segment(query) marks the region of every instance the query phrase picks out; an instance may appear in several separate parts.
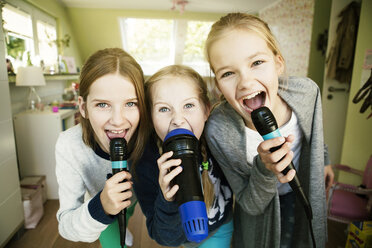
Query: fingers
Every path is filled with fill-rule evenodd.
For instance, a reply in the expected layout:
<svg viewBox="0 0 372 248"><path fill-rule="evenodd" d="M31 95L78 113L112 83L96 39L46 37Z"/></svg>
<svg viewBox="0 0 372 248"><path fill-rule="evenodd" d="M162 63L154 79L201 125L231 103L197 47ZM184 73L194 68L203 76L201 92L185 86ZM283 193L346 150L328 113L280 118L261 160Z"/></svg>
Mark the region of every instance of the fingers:
<svg viewBox="0 0 372 248"><path fill-rule="evenodd" d="M161 156L157 161L158 166L161 173L166 174L168 170L175 166L177 166L181 164L181 159L169 159L173 154L172 150L171 152L166 153Z"/></svg>
<svg viewBox="0 0 372 248"><path fill-rule="evenodd" d="M285 175L281 173L279 173L278 172L277 177L280 183L286 183L292 181L296 173L297 172L293 169L291 169L291 171L290 169L286 175Z"/></svg>
<svg viewBox="0 0 372 248"><path fill-rule="evenodd" d="M170 201L174 200L175 196L175 195L177 192L179 188L179 186L178 185L174 185L169 191L164 194L163 193L164 198L168 201Z"/></svg>
<svg viewBox="0 0 372 248"><path fill-rule="evenodd" d="M291 143L289 142L282 143L286 140L282 137L278 137L280 138L276 138L264 141L258 146L257 150L260 156L263 163L265 164L266 168L272 171L276 174L280 172L291 162L293 157L293 153L291 150ZM270 149L282 145L279 149L273 152L270 152ZM272 167L277 164L280 166L275 166L275 168Z"/></svg>
<svg viewBox="0 0 372 248"><path fill-rule="evenodd" d="M131 180L132 176L128 171L122 171L118 173L117 173L107 180L107 182L114 185L115 184L117 184L125 180Z"/></svg>
<svg viewBox="0 0 372 248"><path fill-rule="evenodd" d="M286 136L286 141L292 143L294 142L295 138L295 136L291 134L290 135L289 134L287 138Z"/></svg>
<svg viewBox="0 0 372 248"><path fill-rule="evenodd" d="M291 150L291 145L295 138L292 134L287 137L279 137L263 141L258 147L257 150L262 161L267 169L273 172L281 183L286 183L292 180L297 172L293 169L289 170L285 176L283 170L292 162L294 154ZM276 150L272 149L278 147ZM275 151L271 152L270 149Z"/></svg>
<svg viewBox="0 0 372 248"><path fill-rule="evenodd" d="M158 179L160 187L164 197L167 201L171 201L174 200L174 196L177 191L178 191L179 187L178 185L173 185L171 188L171 183L174 178L179 174L182 172L182 167L178 165L182 164L180 159L169 159L173 156L173 152L167 152L162 155L157 161L159 169L159 179Z"/></svg>
<svg viewBox="0 0 372 248"><path fill-rule="evenodd" d="M101 193L100 197L102 205L106 214L114 215L118 213L123 209L127 207L131 204L130 198L131 198L133 194L131 190L133 182L129 180L132 178L131 173L123 171L116 174L106 181L104 188ZM124 182L122 181L127 180Z"/></svg>
<svg viewBox="0 0 372 248"><path fill-rule="evenodd" d="M330 189L334 182L334 173L331 165L327 165L324 167L324 171L325 183L326 191L328 191Z"/></svg>
<svg viewBox="0 0 372 248"><path fill-rule="evenodd" d="M271 148L276 147L281 145L285 142L285 138L283 137L276 137L278 138L269 139L262 142L260 144L257 149L258 152L261 153L271 153L270 150Z"/></svg>

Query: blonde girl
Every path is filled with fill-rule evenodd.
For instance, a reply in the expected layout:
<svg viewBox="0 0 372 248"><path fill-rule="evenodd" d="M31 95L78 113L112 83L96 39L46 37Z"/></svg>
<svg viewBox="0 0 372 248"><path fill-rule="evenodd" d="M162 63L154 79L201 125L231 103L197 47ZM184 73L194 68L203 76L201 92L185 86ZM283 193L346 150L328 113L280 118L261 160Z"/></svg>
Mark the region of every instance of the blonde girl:
<svg viewBox="0 0 372 248"><path fill-rule="evenodd" d="M291 181L296 173L295 169L291 170L285 175L281 172L289 163L293 161L304 190L310 201L313 211L313 228L317 247L324 247L327 235L326 222L325 177L334 178L330 168L327 150L323 142L322 113L320 91L316 84L308 78L290 77L283 79L285 63L276 41L267 24L257 17L242 13L230 13L222 18L213 25L206 42L206 56L214 73L217 86L225 98L212 112L206 127L206 139L213 155L217 160L233 190L237 203L234 209L234 230L233 247L312 247L312 241L308 222L302 205L297 202L294 194L287 182ZM251 111L265 105L272 111L278 123L282 137L264 141L255 129L251 117ZM279 150L271 153L270 148L283 144Z"/></svg>
<svg viewBox="0 0 372 248"><path fill-rule="evenodd" d="M137 166L134 183L134 189L143 212L146 217L146 223L150 236L160 244L168 246L203 247L230 247L232 232L232 197L231 190L215 160L211 157L203 136L204 125L209 115L210 107L206 84L200 75L189 67L178 65L173 65L161 69L145 82L146 95L154 129L154 136L150 138L144 153ZM209 237L200 243L194 243L188 242L182 228L178 207L174 199L179 188L178 184L173 186L172 181L178 174L182 173L181 159L170 159L173 152L162 153L159 149L166 135L171 131L180 128L184 128L194 133L201 143L201 153L200 170L203 175L202 179L206 204L208 212L209 226Z"/></svg>

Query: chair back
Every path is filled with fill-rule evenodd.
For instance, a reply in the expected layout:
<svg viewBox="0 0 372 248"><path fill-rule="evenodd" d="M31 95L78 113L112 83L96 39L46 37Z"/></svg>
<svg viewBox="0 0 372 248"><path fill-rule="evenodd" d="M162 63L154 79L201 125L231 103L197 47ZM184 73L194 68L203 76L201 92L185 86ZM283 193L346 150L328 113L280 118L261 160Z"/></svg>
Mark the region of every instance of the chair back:
<svg viewBox="0 0 372 248"><path fill-rule="evenodd" d="M367 189L371 189L372 187L372 155L371 155L368 161L364 172L363 179L363 185L366 186Z"/></svg>

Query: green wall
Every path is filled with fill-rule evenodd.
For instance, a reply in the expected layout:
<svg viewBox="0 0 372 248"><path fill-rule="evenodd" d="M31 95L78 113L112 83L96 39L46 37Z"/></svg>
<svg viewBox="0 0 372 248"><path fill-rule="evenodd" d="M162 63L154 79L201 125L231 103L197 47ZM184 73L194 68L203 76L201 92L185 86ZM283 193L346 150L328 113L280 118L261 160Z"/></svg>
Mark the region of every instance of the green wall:
<svg viewBox="0 0 372 248"><path fill-rule="evenodd" d="M342 150L341 163L349 165L357 169L364 170L367 161L372 154L372 118L366 119L371 112L371 107L363 114L359 113L362 102L356 104L352 103L352 99L360 88L365 82L361 82L362 67L367 49L372 49L372 34L371 30L372 20L372 0L362 0L361 11L359 26L353 72L347 114L345 130L343 146ZM344 173L340 173L339 178L340 181L355 184L360 183L360 178L348 176Z"/></svg>
<svg viewBox="0 0 372 248"><path fill-rule="evenodd" d="M322 92L323 83L324 77L325 59L325 55L322 55L322 52L317 49L317 43L319 35L324 33L325 30L328 30L329 26L330 18L331 0L314 0L314 13L312 31L310 54L308 72L308 77L312 79L313 81L317 83ZM328 37L328 35L325 36Z"/></svg>
<svg viewBox="0 0 372 248"><path fill-rule="evenodd" d="M68 12L71 23L73 23L73 29L79 45L79 49L83 60L87 59L91 54L100 49L111 47L122 47L119 23L119 18L123 17L142 18L160 18L198 20L211 21L215 21L225 14L198 13L188 12L181 14L177 11L160 11L138 10L101 9L73 8L68 8Z"/></svg>
<svg viewBox="0 0 372 248"><path fill-rule="evenodd" d="M75 58L76 65L80 67L82 66L81 54L78 47L72 27L73 21L72 23L68 16L67 9L60 1L56 0L28 0L29 3L37 7L56 18L57 22L57 34L58 38L62 38L66 34L70 34L71 38L69 47L64 49L63 55L67 56L71 56Z"/></svg>

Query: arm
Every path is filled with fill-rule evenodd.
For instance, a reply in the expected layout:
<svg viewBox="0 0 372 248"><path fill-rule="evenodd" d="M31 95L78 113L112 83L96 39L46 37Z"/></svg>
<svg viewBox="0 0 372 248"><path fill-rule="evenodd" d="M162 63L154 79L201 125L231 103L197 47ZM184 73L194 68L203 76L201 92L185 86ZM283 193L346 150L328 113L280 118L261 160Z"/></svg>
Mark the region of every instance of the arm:
<svg viewBox="0 0 372 248"><path fill-rule="evenodd" d="M57 219L59 223L59 232L61 236L69 240L73 241L92 242L98 239L100 234L107 226L107 224L101 223L96 220L91 216L88 205L92 201L95 201L99 195L90 200L90 201L84 202L84 195L86 191L83 180L77 170L72 166L76 162L74 158L74 154L68 141L69 137L66 137L61 134L56 145L56 174L59 187L59 195L60 207L57 213ZM101 209L96 208L97 212Z"/></svg>
<svg viewBox="0 0 372 248"><path fill-rule="evenodd" d="M206 129L206 136L209 148L222 169L236 197L236 200L246 212L252 215L258 215L264 213L265 209L271 202L273 198L277 193L277 180L275 174L266 169L259 156L256 156L252 164L248 164L246 154L246 145L244 123L240 116L230 107L222 104L218 108L213 111L208 121Z"/></svg>
<svg viewBox="0 0 372 248"><path fill-rule="evenodd" d="M146 147L144 154L137 164L134 182L134 192L135 192L143 213L146 217L146 223L149 235L153 239L159 244L167 246L178 246L187 241L183 231L177 205L175 202L170 202L165 200L161 191L158 180L159 174L158 166L156 162L159 156L156 145L151 142Z"/></svg>

